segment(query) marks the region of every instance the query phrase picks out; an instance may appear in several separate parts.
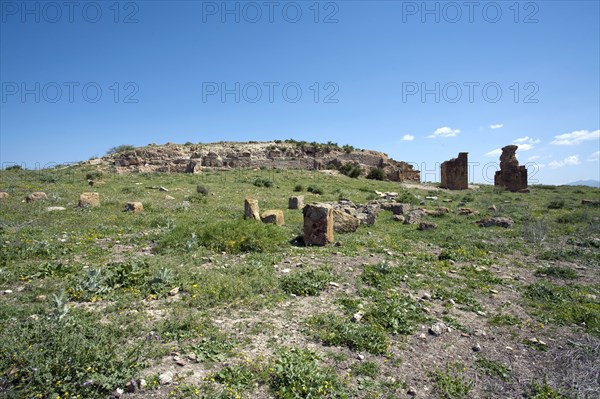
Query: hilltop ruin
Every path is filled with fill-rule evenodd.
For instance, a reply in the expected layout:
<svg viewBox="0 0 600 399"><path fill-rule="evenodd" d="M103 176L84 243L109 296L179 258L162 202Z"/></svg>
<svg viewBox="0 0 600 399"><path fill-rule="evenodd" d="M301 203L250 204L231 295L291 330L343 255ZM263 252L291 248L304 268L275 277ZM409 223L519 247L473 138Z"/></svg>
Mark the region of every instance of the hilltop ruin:
<svg viewBox="0 0 600 399"><path fill-rule="evenodd" d="M322 144L299 142L289 140L270 142L251 142L245 143L229 142L206 144L191 144L181 145L168 143L160 146L153 145L109 155L103 159L114 165L117 173L141 173L152 172L175 173L200 173L205 169L227 170L243 168L295 169L312 170L339 169L349 164L359 166L365 175L374 169L381 169L385 180L401 182L405 181L420 182L420 172L407 163L394 160L384 153L368 150L358 150L348 146L340 147L335 144Z"/></svg>

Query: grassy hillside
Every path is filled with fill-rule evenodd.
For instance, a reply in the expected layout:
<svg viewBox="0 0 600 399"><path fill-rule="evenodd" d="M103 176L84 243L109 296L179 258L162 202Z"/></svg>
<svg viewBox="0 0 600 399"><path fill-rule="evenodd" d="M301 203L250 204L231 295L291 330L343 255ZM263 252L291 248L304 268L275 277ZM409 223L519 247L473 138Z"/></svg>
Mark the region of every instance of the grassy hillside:
<svg viewBox="0 0 600 399"><path fill-rule="evenodd" d="M104 175L90 166L41 171L1 171L0 190L10 194L0 201L0 365L0 396L8 398L80 398L107 397L118 388L136 390L123 396L134 398L386 398L419 397L461 398L524 397L535 398L598 397L600 346L600 208L581 204L582 199L599 200L600 189L580 187L533 186L528 194L509 193L487 186L460 191L337 176L318 172L272 170L208 172L198 175L174 174ZM302 212L287 209L288 196L304 194L306 202L348 199L360 204L376 198L375 191L398 191L399 201L420 204L424 208L449 207L450 213L425 217L439 226L431 232L395 221L389 211L380 211L375 226L362 226L354 233L335 235L336 244L323 248L294 245L302 230ZM242 219L245 197L258 198L261 210L284 209L286 225L279 227ZM514 228L481 228L474 222L487 215L513 218ZM101 207L77 208L80 192L99 191ZM50 199L26 204L24 197L32 191L45 191ZM123 212L125 202L142 201L145 211L139 214ZM468 207L480 214L459 215L459 207ZM87 186L89 177L101 183L93 187ZM65 207L63 211L46 211L49 206ZM142 392L137 389L141 378L146 382Z"/></svg>

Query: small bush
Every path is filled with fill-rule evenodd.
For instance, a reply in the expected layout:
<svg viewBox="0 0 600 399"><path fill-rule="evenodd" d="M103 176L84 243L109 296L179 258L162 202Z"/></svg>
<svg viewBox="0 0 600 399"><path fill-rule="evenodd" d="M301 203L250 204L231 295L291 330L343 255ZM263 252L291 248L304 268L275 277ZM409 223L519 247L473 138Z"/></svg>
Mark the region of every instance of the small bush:
<svg viewBox="0 0 600 399"><path fill-rule="evenodd" d="M296 192L300 192L304 191L304 186L301 184L296 184L294 187L293 191Z"/></svg>
<svg viewBox="0 0 600 399"><path fill-rule="evenodd" d="M273 186L273 182L269 179L263 178L259 178L255 180L253 184L257 187L262 187L269 188Z"/></svg>
<svg viewBox="0 0 600 399"><path fill-rule="evenodd" d="M466 367L459 363L453 363L446 366L445 370L436 369L432 374L436 391L441 399L454 399L467 398L470 391L474 385L474 382L465 375Z"/></svg>
<svg viewBox="0 0 600 399"><path fill-rule="evenodd" d="M196 190L197 193L203 195L203 196L207 196L209 193L209 191L205 186L201 185L197 185Z"/></svg>
<svg viewBox="0 0 600 399"><path fill-rule="evenodd" d="M316 296L323 290L326 288L330 280L330 271L327 269L319 269L315 270L310 270L297 272L282 279L282 289L286 292L290 294L308 296Z"/></svg>
<svg viewBox="0 0 600 399"><path fill-rule="evenodd" d="M96 180L102 178L103 174L103 172L101 171L91 171L93 172L88 172L86 175L86 179L89 180Z"/></svg>
<svg viewBox="0 0 600 399"><path fill-rule="evenodd" d="M321 195L324 193L323 189L317 186L311 185L307 187L307 191L312 193L314 194Z"/></svg>
<svg viewBox="0 0 600 399"><path fill-rule="evenodd" d="M345 144L342 148L344 152L349 153L350 153L355 150L355 147Z"/></svg>
<svg viewBox="0 0 600 399"><path fill-rule="evenodd" d="M6 171L18 171L23 169L21 165L15 164L16 165L12 165L5 168Z"/></svg>
<svg viewBox="0 0 600 399"><path fill-rule="evenodd" d="M366 177L368 179L381 181L385 179L385 171L381 168L372 168Z"/></svg>
<svg viewBox="0 0 600 399"><path fill-rule="evenodd" d="M293 399L316 398L320 397L327 398L347 398L342 385L334 371L327 368L321 368L318 364L319 356L313 351L306 349L293 348L291 349L286 349L280 352L273 368L270 385L277 399Z"/></svg>
<svg viewBox="0 0 600 399"><path fill-rule="evenodd" d="M361 175L363 171L361 166L357 163L349 162L341 166L339 169L340 172L345 175L352 178L357 178Z"/></svg>
<svg viewBox="0 0 600 399"><path fill-rule="evenodd" d="M107 155L117 154L120 153L133 150L136 148L132 145L124 144L125 145L121 145L114 147L110 148L107 152Z"/></svg>

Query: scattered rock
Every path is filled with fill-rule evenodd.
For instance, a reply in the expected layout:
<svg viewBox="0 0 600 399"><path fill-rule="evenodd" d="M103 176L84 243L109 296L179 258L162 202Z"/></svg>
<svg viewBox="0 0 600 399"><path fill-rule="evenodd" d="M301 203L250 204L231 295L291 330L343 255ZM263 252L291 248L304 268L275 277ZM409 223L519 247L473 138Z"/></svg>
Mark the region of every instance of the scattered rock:
<svg viewBox="0 0 600 399"><path fill-rule="evenodd" d="M415 387L409 386L406 393L410 396L415 396L417 395L417 391Z"/></svg>
<svg viewBox="0 0 600 399"><path fill-rule="evenodd" d="M128 202L125 207L125 211L127 212L140 213L144 211L144 208L142 203L140 202Z"/></svg>
<svg viewBox="0 0 600 399"><path fill-rule="evenodd" d="M304 220L303 235L305 245L312 245L323 246L329 243L332 243L334 239L334 228L333 209L331 205L322 203L314 203L316 204L306 205L303 209Z"/></svg>
<svg viewBox="0 0 600 399"><path fill-rule="evenodd" d="M159 377L159 381L160 385L167 385L172 384L174 376L172 371L167 371L165 372L160 374Z"/></svg>
<svg viewBox="0 0 600 399"><path fill-rule="evenodd" d="M412 210L407 214L403 223L406 224L416 224L420 223L421 219L425 214L424 210L418 209L414 209L416 210Z"/></svg>
<svg viewBox="0 0 600 399"><path fill-rule="evenodd" d="M472 348L472 349L474 352L478 352L481 351L481 347L479 343L476 343Z"/></svg>
<svg viewBox="0 0 600 399"><path fill-rule="evenodd" d="M293 196L288 199L288 208L291 209L302 209L304 206L304 196Z"/></svg>
<svg viewBox="0 0 600 399"><path fill-rule="evenodd" d="M365 313L362 311L357 311L352 317L351 321L356 322L360 322L364 316Z"/></svg>
<svg viewBox="0 0 600 399"><path fill-rule="evenodd" d="M100 205L100 197L99 193L95 192L85 192L81 194L80 194L78 206L81 207L99 207Z"/></svg>
<svg viewBox="0 0 600 399"><path fill-rule="evenodd" d="M0 199L5 199L9 198L9 194L6 192L1 191L0 194Z"/></svg>
<svg viewBox="0 0 600 399"><path fill-rule="evenodd" d="M430 299L431 301L431 295L429 293L425 292L421 297L421 299L429 301Z"/></svg>
<svg viewBox="0 0 600 399"><path fill-rule="evenodd" d="M392 218L394 221L403 222L405 221L405 217L402 215L393 215Z"/></svg>
<svg viewBox="0 0 600 399"><path fill-rule="evenodd" d="M169 196L171 195L167 195L166 194L165 199L170 200L175 200L175 197Z"/></svg>
<svg viewBox="0 0 600 399"><path fill-rule="evenodd" d="M491 227L496 226L506 228L512 228L513 224L514 223L512 219L507 217L496 217L492 218L486 218L479 220L476 222L479 226L484 227Z"/></svg>
<svg viewBox="0 0 600 399"><path fill-rule="evenodd" d="M285 224L284 221L284 216L283 211L279 210L268 210L263 213L262 214L260 218L263 223L272 224L276 224L277 226L281 226Z"/></svg>
<svg viewBox="0 0 600 399"><path fill-rule="evenodd" d="M178 294L180 290L180 287L176 287L172 289L168 292L169 297L170 296L174 296Z"/></svg>
<svg viewBox="0 0 600 399"><path fill-rule="evenodd" d="M496 212L497 211L497 207L496 206L492 204L492 205L488 207L488 211L492 212Z"/></svg>
<svg viewBox="0 0 600 399"><path fill-rule="evenodd" d="M582 205L595 207L599 207L600 205L600 201L598 200L594 200L582 199L581 202Z"/></svg>
<svg viewBox="0 0 600 399"><path fill-rule="evenodd" d="M430 334L436 336L436 337L442 335L442 334L447 332L447 327L444 323L440 322L433 324L428 330Z"/></svg>
<svg viewBox="0 0 600 399"><path fill-rule="evenodd" d="M244 218L247 219L261 220L260 216L258 200L250 198L246 198L244 204Z"/></svg>
<svg viewBox="0 0 600 399"><path fill-rule="evenodd" d="M53 207L48 207L47 206L46 211L51 212L58 211L62 211L66 210L66 208L58 206L51 206Z"/></svg>
<svg viewBox="0 0 600 399"><path fill-rule="evenodd" d="M425 198L428 200L438 200L438 197L436 196L426 196Z"/></svg>
<svg viewBox="0 0 600 399"><path fill-rule="evenodd" d="M27 203L39 201L43 200L47 200L48 198L47 194L43 192L33 192L28 195L27 194L26 201Z"/></svg>
<svg viewBox="0 0 600 399"><path fill-rule="evenodd" d="M402 215L407 214L410 210L414 209L412 204L402 203L392 202L390 203L385 203L381 204L381 209L390 211L395 215Z"/></svg>
<svg viewBox="0 0 600 399"><path fill-rule="evenodd" d="M437 226L435 223L429 222L420 222L418 228L418 230L422 231L429 230L433 230L437 228Z"/></svg>
<svg viewBox="0 0 600 399"><path fill-rule="evenodd" d="M361 222L358 218L339 209L333 209L334 229L335 233L350 233L356 231Z"/></svg>
<svg viewBox="0 0 600 399"><path fill-rule="evenodd" d="M161 192L168 192L170 191L166 188L162 186L161 186L157 189Z"/></svg>
<svg viewBox="0 0 600 399"><path fill-rule="evenodd" d="M470 215L474 213L476 213L470 208L459 208L458 213L460 215Z"/></svg>

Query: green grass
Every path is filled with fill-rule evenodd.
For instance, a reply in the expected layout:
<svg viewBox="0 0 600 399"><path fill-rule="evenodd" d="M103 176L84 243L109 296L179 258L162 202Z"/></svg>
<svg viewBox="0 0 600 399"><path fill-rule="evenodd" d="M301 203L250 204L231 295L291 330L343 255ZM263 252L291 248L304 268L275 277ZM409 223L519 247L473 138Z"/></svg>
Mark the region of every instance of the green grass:
<svg viewBox="0 0 600 399"><path fill-rule="evenodd" d="M392 182L303 171L269 170L204 171L200 174L154 174L116 175L110 167L78 166L40 171L0 170L0 189L11 196L0 201L0 291L13 291L0 296L0 394L10 398L80 394L84 398L104 397L173 351L196 356L200 368L216 380L195 386L184 383L173 389L173 397L224 398L256 396L256 384L272 398L310 397L301 391L302 382L314 397L390 398L404 395L398 384L384 382L384 374L402 380L393 361L406 361L405 344L436 318L465 333L473 333L472 312L484 310L494 333L521 343L532 317L545 325L560 325L576 336L584 331L600 337L597 266L600 262L600 209L581 206L581 199L600 196L598 189L532 185L529 195L501 191L485 185L467 192L409 189ZM287 209L289 196L302 192L307 203L345 198L360 204L379 198L374 191L400 193L397 201L419 205L426 195L439 196L437 201L425 200L424 208L449 207L450 212L434 219L439 228L427 235L392 219L391 211L380 211L376 225L360 227L354 234L336 235L336 247L294 247L292 240L303 233L302 212ZM463 368L451 364L430 374L438 397L465 397L473 392L468 370L477 370L502 381L507 366L479 355L465 358ZM284 227L243 219L243 204L246 197L257 198L261 210L280 209L285 213ZM495 203L498 215L511 217L516 223L512 229L481 229L474 224ZM309 341L308 346L329 345L327 358L305 348L277 349L287 338ZM77 208L80 192L99 191L100 208ZM256 357L255 338L269 340L265 357L242 362L242 352ZM515 295L513 305L519 308L518 318L497 302L505 291ZM46 191L50 199L37 203L21 202L29 192ZM142 201L146 210L138 215L123 212L125 202ZM455 210L462 199L481 215L459 216ZM331 367L351 367L350 382L338 376ZM552 397L552 388L540 387L538 397ZM355 361L356 352L368 353L369 361ZM64 212L46 212L48 206L65 206ZM415 301L426 290L432 297L430 301ZM532 390L516 383L520 397ZM510 383L523 380L512 368ZM506 281L504 271L524 279ZM363 319L352 322L352 316L360 311ZM147 187L169 188L168 194ZM102 183L89 187L90 178Z"/></svg>
<svg viewBox="0 0 600 399"><path fill-rule="evenodd" d="M468 395L474 385L474 381L467 377L465 373L466 369L464 365L460 363L450 363L443 369L437 369L431 373L435 388L435 390L439 397L445 399L455 399L468 398Z"/></svg>

